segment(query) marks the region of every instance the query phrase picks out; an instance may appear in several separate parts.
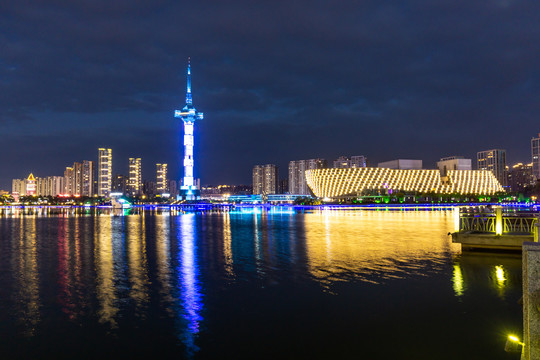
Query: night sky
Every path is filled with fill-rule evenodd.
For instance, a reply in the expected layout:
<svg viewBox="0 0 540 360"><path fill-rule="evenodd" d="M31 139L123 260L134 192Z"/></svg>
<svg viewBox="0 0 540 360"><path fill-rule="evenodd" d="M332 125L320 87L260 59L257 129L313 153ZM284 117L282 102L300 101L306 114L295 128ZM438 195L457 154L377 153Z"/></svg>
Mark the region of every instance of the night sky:
<svg viewBox="0 0 540 360"><path fill-rule="evenodd" d="M26 177L31 171L37 176L63 175L64 168L76 161L97 160L97 147L110 147L113 151L113 173L127 173L128 157L142 157L144 179L155 180L155 162L168 162L172 179L181 177L181 123L173 118L173 111L184 106L187 56L192 56L193 105L206 116L196 127L196 171L203 184L251 183L251 171L254 164L276 163L280 168L280 177L286 177L288 161L321 157L331 161L340 155L367 155L370 164L398 158L423 159L425 168L433 168L440 157L458 155L475 159L477 151L495 148L506 148L509 163L530 162L530 139L540 131L540 2L512 0L338 1L117 1L0 1L0 189L11 190L11 179Z"/></svg>

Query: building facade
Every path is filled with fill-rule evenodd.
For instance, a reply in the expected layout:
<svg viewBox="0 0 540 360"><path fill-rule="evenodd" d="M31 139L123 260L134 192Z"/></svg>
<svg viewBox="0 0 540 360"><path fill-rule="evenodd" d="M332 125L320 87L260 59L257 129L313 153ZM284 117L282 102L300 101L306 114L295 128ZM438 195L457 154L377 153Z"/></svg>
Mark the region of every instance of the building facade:
<svg viewBox="0 0 540 360"><path fill-rule="evenodd" d="M99 148L98 151L98 196L106 197L110 195L112 186L112 149L103 148Z"/></svg>
<svg viewBox="0 0 540 360"><path fill-rule="evenodd" d="M157 193L160 194L169 193L169 188L167 169L168 164L156 164L156 179Z"/></svg>
<svg viewBox="0 0 540 360"><path fill-rule="evenodd" d="M257 195L260 194L276 194L278 190L278 167L273 164L268 164L264 165L258 165L254 166L252 174L253 184L253 194Z"/></svg>
<svg viewBox="0 0 540 360"><path fill-rule="evenodd" d="M129 158L129 185L128 189L129 193L133 196L137 196L142 194L142 169L141 158Z"/></svg>
<svg viewBox="0 0 540 360"><path fill-rule="evenodd" d="M477 153L477 166L478 170L486 170L491 171L502 186L505 187L507 186L507 177L506 154L506 150L500 149L494 149L490 150L482 151Z"/></svg>
<svg viewBox="0 0 540 360"><path fill-rule="evenodd" d="M366 191L378 191L386 193L402 192L459 194L488 195L503 191L502 187L491 171L473 170L448 170L447 180L443 181L439 170L406 170L383 168L357 168L355 169L323 169L306 171L306 177L308 185L317 197L323 197L333 198L361 196Z"/></svg>
<svg viewBox="0 0 540 360"><path fill-rule="evenodd" d="M307 185L305 175L306 170L327 168L327 162L325 159L321 159L317 158L317 159L290 161L288 169L289 170L288 183L288 192L291 194L309 195L310 193L309 187Z"/></svg>

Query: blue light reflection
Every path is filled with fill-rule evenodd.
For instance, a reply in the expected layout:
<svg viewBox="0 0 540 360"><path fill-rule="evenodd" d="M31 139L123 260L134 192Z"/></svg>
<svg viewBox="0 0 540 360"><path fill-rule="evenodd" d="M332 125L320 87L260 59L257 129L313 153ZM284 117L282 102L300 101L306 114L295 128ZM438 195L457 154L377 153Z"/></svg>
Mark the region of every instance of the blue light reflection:
<svg viewBox="0 0 540 360"><path fill-rule="evenodd" d="M180 334L181 339L186 347L188 357L192 357L199 349L195 342L197 335L200 332L199 325L203 319L201 313L203 306L201 289L201 285L199 281L199 268L196 259L196 231L195 214L189 213L178 216L179 222L178 242L179 250L179 264L177 269L179 297L181 302L180 313L179 312L181 325Z"/></svg>

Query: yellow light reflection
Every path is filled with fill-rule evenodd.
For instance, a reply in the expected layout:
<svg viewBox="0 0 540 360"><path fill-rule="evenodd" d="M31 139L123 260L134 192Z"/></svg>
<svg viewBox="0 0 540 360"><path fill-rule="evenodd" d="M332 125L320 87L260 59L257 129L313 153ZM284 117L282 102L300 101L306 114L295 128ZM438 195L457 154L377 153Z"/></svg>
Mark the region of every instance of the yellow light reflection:
<svg viewBox="0 0 540 360"><path fill-rule="evenodd" d="M442 270L445 264L441 259L449 253L459 254L460 250L459 245L453 244L446 234L453 229L453 221L447 221L452 217L452 212L408 211L397 212L369 211L339 211L326 210L314 213L306 213L304 219L306 235L306 246L309 270L312 276L326 287L336 279L352 277L364 281L378 283L386 279L401 278L414 274L423 275L426 260L431 261Z"/></svg>
<svg viewBox="0 0 540 360"><path fill-rule="evenodd" d="M495 265L493 272L494 284L496 289L498 293L501 298L504 298L505 293L507 285L507 279L506 272L503 266L501 265L497 265L496 267Z"/></svg>
<svg viewBox="0 0 540 360"><path fill-rule="evenodd" d="M454 264L453 269L453 276L452 280L453 282L453 287L455 294L459 297L463 296L464 292L464 281L463 276L460 265L458 264Z"/></svg>
<svg viewBox="0 0 540 360"><path fill-rule="evenodd" d="M109 324L114 327L116 326L115 317L118 311L116 304L117 298L114 281L114 269L113 258L111 218L107 219L103 217L99 218L95 218L95 224L94 253L96 268L96 276L97 284L96 288L98 300L100 304L99 314L100 322Z"/></svg>
<svg viewBox="0 0 540 360"><path fill-rule="evenodd" d="M498 265L500 266L495 266L496 275L497 283L501 286L503 286L506 280L504 269L502 265Z"/></svg>
<svg viewBox="0 0 540 360"><path fill-rule="evenodd" d="M144 306L148 300L148 282L146 248L146 232L144 218L140 216L133 215L125 218L127 222L127 243L129 278L131 284L130 295L138 308Z"/></svg>
<svg viewBox="0 0 540 360"><path fill-rule="evenodd" d="M233 261L232 248L232 239L231 232L230 215L227 211L223 214L224 228L224 239L223 243L224 249L223 254L224 252L225 270L230 277L234 277Z"/></svg>
<svg viewBox="0 0 540 360"><path fill-rule="evenodd" d="M18 249L19 259L15 273L18 274L19 283L17 287L19 293L17 297L23 301L19 302L20 310L19 321L23 323L24 329L27 335L34 335L37 326L40 321L40 311L41 303L39 291L39 283L37 259L36 236L36 220L35 216L26 215L20 217L20 224L18 240Z"/></svg>
<svg viewBox="0 0 540 360"><path fill-rule="evenodd" d="M157 267L158 271L157 276L161 288L160 290L163 300L169 305L173 300L171 293L172 289L170 284L171 280L170 257L170 218L167 216L160 216L156 218L156 234L155 238L156 244L156 253Z"/></svg>

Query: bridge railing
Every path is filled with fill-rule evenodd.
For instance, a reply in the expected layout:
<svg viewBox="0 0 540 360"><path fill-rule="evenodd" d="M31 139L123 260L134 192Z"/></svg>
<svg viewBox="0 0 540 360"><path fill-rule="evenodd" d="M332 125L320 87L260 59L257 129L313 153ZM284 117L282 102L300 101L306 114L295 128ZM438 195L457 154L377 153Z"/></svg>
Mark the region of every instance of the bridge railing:
<svg viewBox="0 0 540 360"><path fill-rule="evenodd" d="M500 235L503 234L513 234L534 235L537 230L536 224L538 221L537 213L530 212L522 213L503 212L501 208L497 208L492 211L479 212L461 211L459 215L459 232L468 232L491 233Z"/></svg>
<svg viewBox="0 0 540 360"><path fill-rule="evenodd" d="M495 233L495 215L477 215L475 216L460 216L460 231L465 231L484 232L488 233L492 232Z"/></svg>

